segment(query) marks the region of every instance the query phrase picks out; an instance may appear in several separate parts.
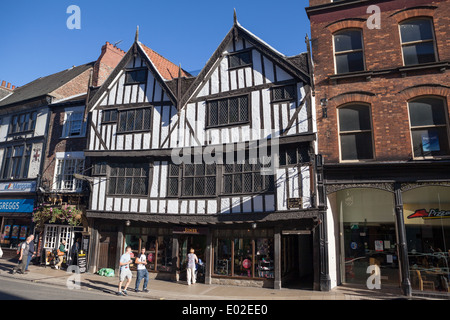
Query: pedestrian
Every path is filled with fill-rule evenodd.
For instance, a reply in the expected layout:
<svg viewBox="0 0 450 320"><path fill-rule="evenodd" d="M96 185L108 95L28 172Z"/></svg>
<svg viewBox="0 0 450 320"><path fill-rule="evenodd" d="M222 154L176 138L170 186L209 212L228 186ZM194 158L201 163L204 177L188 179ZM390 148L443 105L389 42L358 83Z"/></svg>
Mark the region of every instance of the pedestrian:
<svg viewBox="0 0 450 320"><path fill-rule="evenodd" d="M119 282L117 295L127 295L127 289L130 283L132 278L132 274L129 266L132 262L131 257L131 247L127 245L125 253L120 257L120 269ZM124 287L124 289L122 292L122 284L125 279L126 278L128 279Z"/></svg>
<svg viewBox="0 0 450 320"><path fill-rule="evenodd" d="M28 269L30 262L35 255L36 254L35 249L34 239L34 235L30 235L29 250L28 256L27 257L27 261L25 269L25 273L26 272L30 271Z"/></svg>
<svg viewBox="0 0 450 320"><path fill-rule="evenodd" d="M12 273L13 275L17 272L21 274L24 274L28 257L29 251L29 244L32 238L28 237L27 237L26 241L20 244L19 251L19 264L15 267L13 268Z"/></svg>
<svg viewBox="0 0 450 320"><path fill-rule="evenodd" d="M198 259L195 253L193 247L192 249L191 247L190 252L187 256L187 279L188 285L194 284L196 283L196 278L195 273L196 263L198 263Z"/></svg>
<svg viewBox="0 0 450 320"><path fill-rule="evenodd" d="M147 261L145 253L146 249L143 247L141 250L141 254L136 258L135 263L137 266L137 277L135 287L135 292L139 292L139 288L141 280L144 279L143 290L145 292L150 292L147 288L148 283L149 279L149 274L146 267L147 263Z"/></svg>
<svg viewBox="0 0 450 320"><path fill-rule="evenodd" d="M64 255L68 252L67 251L65 247L66 245L66 241L64 240L63 239L57 251L58 258L59 260L57 264L55 265L55 269L60 269L62 264Z"/></svg>

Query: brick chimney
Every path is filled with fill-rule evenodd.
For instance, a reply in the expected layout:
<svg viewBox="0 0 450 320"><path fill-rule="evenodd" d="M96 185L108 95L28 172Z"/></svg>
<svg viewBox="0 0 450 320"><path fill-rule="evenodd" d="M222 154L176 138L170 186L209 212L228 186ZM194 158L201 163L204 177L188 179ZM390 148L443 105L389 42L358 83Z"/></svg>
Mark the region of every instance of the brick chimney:
<svg viewBox="0 0 450 320"><path fill-rule="evenodd" d="M13 85L11 87L11 83L8 83L4 80L2 80L0 87L0 89L3 89L8 91L12 91L17 87Z"/></svg>
<svg viewBox="0 0 450 320"><path fill-rule="evenodd" d="M103 83L121 60L125 54L124 51L108 42L102 46L101 54L95 64L94 69L92 82L92 86L101 86Z"/></svg>

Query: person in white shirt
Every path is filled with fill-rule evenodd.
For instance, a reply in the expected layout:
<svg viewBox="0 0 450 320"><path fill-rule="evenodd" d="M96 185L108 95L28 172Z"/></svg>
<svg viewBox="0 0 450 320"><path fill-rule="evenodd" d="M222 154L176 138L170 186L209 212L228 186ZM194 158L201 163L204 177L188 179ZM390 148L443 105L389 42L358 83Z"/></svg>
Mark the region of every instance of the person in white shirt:
<svg viewBox="0 0 450 320"><path fill-rule="evenodd" d="M137 266L137 277L135 287L135 292L140 292L139 288L141 280L144 279L143 290L145 292L150 292L147 288L148 283L149 279L149 274L146 267L147 263L147 259L145 253L146 249L143 247L139 256L137 256L135 262Z"/></svg>
<svg viewBox="0 0 450 320"><path fill-rule="evenodd" d="M126 246L126 252L121 256L120 261L120 269L119 282L117 295L127 295L127 291L126 291L130 283L132 278L132 274L129 266L132 262L131 257L131 252L132 250L130 246ZM123 292L122 289L122 284L125 279L126 278L128 279L126 283Z"/></svg>
<svg viewBox="0 0 450 320"><path fill-rule="evenodd" d="M192 248L191 247L190 252L187 256L187 281L188 285L196 283L195 271L196 267L196 263L198 263L198 259L194 252L194 249Z"/></svg>

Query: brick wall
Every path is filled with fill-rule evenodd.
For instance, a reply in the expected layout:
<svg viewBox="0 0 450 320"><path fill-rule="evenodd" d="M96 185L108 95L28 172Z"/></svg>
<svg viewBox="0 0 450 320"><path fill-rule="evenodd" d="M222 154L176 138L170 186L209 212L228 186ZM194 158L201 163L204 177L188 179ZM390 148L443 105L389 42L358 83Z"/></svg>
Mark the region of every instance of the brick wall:
<svg viewBox="0 0 450 320"><path fill-rule="evenodd" d="M447 101L447 109L450 103L449 73L445 62L450 62L450 16L450 1L432 0L420 0L408 2L397 0L362 2L365 6L342 6L337 9L310 13L311 29L311 44L313 56L316 88L318 137L319 153L323 154L326 163L339 163L339 140L336 108L350 102L361 102L370 104L371 108L375 160L380 161L392 160L397 161L409 160L412 156L412 148L407 103L409 99L423 95L434 95L444 97ZM406 18L425 16L433 19L438 57L441 67L437 62L433 67L402 72L403 62L398 23ZM362 76L333 80L334 70L333 33L344 28L358 28L362 30L366 71L376 71L372 74L365 72ZM371 15L366 13L369 4L378 4L381 10L381 29L369 30L365 20ZM319 101L326 97L328 101L328 117L323 119ZM315 5L325 1L309 1Z"/></svg>
<svg viewBox="0 0 450 320"><path fill-rule="evenodd" d="M94 67L94 71L93 86L101 86L123 57L125 54L125 52L117 47L108 42L101 48L101 54Z"/></svg>

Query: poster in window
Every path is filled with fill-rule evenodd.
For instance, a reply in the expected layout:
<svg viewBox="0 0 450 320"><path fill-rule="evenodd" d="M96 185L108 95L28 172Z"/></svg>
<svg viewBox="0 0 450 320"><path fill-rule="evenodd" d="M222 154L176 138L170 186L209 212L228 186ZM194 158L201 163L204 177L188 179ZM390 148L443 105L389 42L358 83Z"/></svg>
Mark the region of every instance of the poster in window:
<svg viewBox="0 0 450 320"><path fill-rule="evenodd" d="M383 251L383 241L381 240L375 240L375 251Z"/></svg>
<svg viewBox="0 0 450 320"><path fill-rule="evenodd" d="M19 239L21 240L25 240L26 238L27 230L27 226L23 226L20 228L20 232Z"/></svg>
<svg viewBox="0 0 450 320"><path fill-rule="evenodd" d="M17 239L19 234L19 225L13 225L11 235L11 239Z"/></svg>
<svg viewBox="0 0 450 320"><path fill-rule="evenodd" d="M439 143L438 132L435 130L429 130L427 131L421 135L422 139L422 147L424 152L440 151L440 147Z"/></svg>
<svg viewBox="0 0 450 320"><path fill-rule="evenodd" d="M10 238L11 226L12 225L5 225L4 232L4 239L8 239Z"/></svg>

